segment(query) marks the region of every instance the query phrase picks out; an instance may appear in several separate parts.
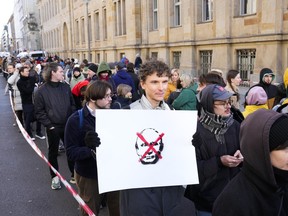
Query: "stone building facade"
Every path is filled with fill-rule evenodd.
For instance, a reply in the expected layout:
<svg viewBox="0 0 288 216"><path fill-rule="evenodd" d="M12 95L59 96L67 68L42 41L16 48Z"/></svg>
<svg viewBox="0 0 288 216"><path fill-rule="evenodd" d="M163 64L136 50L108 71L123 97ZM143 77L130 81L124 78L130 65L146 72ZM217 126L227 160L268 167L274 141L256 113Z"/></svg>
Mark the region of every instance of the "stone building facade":
<svg viewBox="0 0 288 216"><path fill-rule="evenodd" d="M168 63L170 67L178 67L197 76L202 73L206 73L212 68L217 68L225 72L230 69L238 69L243 79L257 81L259 72L264 67L268 67L278 74L277 80L281 80L283 72L288 64L288 0L277 1L265 0L231 0L227 1L219 0L140 0L92 0L87 2L83 0L37 0L41 22L42 43L44 50L59 55L63 58L72 57L81 60L85 58L97 63L103 60L109 62L119 61L124 54L132 63L139 52L143 60L153 57L161 59Z"/></svg>
<svg viewBox="0 0 288 216"><path fill-rule="evenodd" d="M19 52L23 51L24 50L40 50L41 48L41 43L39 27L39 13L38 15L39 10L37 10L36 4L36 0L14 0L14 13L13 11L14 19L14 29L15 35L13 38L14 47L14 51Z"/></svg>

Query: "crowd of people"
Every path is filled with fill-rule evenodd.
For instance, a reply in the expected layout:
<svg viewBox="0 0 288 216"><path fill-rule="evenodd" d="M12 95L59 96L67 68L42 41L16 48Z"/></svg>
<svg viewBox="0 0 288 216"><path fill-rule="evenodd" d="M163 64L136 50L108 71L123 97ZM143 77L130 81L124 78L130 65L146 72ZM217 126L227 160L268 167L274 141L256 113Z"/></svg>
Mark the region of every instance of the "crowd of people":
<svg viewBox="0 0 288 216"><path fill-rule="evenodd" d="M241 110L239 87L241 80L239 70L228 70L225 79L221 70L213 69L207 74L200 75L197 83L191 74L176 68L170 69L165 62L153 58L144 62L137 53L134 64L125 57L112 65L104 61L99 64L89 62L84 59L81 63L76 59L70 58L63 60L56 56L40 61L36 59L16 59L8 64L4 71L7 82L7 88L12 94L15 113L29 135L34 141L33 126L36 132L35 138L46 139L48 146L48 160L55 169L59 169L57 157L64 145L71 177L70 182L76 184L80 196L94 213L98 214L102 206L108 205L109 215L136 216L146 215L169 216L187 215L208 216L228 215L255 216L261 215L268 216L288 216L288 69L284 72L283 84L277 86L272 83L276 76L270 68L263 68L259 75L259 83L249 88L244 97L244 109ZM97 147L103 145L95 127L95 113L96 109L178 110L193 110L197 112L197 124L196 131L192 138L192 144L195 149L199 180L199 184L130 189L99 194L97 168L95 164ZM57 175L50 168L51 186L53 190L61 190L61 183ZM88 215L82 208L81 215Z"/></svg>

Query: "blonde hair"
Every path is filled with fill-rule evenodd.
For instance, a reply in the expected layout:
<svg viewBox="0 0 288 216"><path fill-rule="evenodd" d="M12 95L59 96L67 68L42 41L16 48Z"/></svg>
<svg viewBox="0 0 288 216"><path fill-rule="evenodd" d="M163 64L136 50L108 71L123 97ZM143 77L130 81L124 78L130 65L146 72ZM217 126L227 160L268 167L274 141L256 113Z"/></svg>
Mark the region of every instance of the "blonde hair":
<svg viewBox="0 0 288 216"><path fill-rule="evenodd" d="M119 96L123 96L124 98L126 94L130 92L131 92L132 88L130 85L124 84L119 84L117 88L117 95Z"/></svg>
<svg viewBox="0 0 288 216"><path fill-rule="evenodd" d="M175 68L171 70L171 74L175 72L177 73L179 77L180 77L183 72L182 71L182 70Z"/></svg>

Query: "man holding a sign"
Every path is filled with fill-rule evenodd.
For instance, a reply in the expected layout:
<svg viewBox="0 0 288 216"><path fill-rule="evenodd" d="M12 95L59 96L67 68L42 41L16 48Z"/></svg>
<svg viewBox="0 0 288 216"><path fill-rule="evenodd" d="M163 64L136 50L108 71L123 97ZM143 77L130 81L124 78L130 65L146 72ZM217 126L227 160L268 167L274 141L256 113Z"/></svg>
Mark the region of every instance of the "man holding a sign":
<svg viewBox="0 0 288 216"><path fill-rule="evenodd" d="M180 186L165 186L163 187L139 188L134 189L122 190L120 194L120 210L122 216L128 216L135 215L139 216L150 215L162 215L177 216L194 215L195 209L193 203L184 198L184 187ZM143 64L140 69L139 74L142 89L144 90L144 94L141 98L130 105L129 109L142 110L170 110L170 107L164 101L164 96L168 85L168 81L171 74L169 67L163 62L156 60L151 60ZM137 136L137 140L135 146L140 162L144 165L156 163L162 157L161 152L163 148L162 137L165 135L159 131L159 132L152 128L148 128L136 134Z"/></svg>
<svg viewBox="0 0 288 216"><path fill-rule="evenodd" d="M112 101L112 87L107 81L98 81L98 80L89 84L85 93L85 101L87 102L82 109L74 113L69 118L65 130L65 143L67 156L71 161L75 161L75 177L78 190L80 196L94 213L98 215L100 208L101 201L104 199L104 194L99 194L98 183L98 174L96 164L96 149L101 144L100 139L95 131L95 114L97 109L109 109ZM107 192L107 200L110 216L119 216L119 192ZM89 215L81 208L81 212L83 216Z"/></svg>

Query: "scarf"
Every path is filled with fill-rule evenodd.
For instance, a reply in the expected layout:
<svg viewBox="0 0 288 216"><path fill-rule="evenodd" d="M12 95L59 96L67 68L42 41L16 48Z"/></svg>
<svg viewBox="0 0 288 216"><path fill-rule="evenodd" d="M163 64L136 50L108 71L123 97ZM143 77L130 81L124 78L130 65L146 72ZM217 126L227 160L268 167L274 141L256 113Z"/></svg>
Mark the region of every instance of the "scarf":
<svg viewBox="0 0 288 216"><path fill-rule="evenodd" d="M143 109L145 110L147 109L148 111L148 109L152 110L150 109L159 110L170 110L170 108L167 104L162 101L160 102L159 106L158 106L155 108L153 108L151 104L145 96L143 95L140 100L140 103Z"/></svg>
<svg viewBox="0 0 288 216"><path fill-rule="evenodd" d="M78 76L74 75L72 76L77 79L78 78L82 75L81 74L80 72Z"/></svg>
<svg viewBox="0 0 288 216"><path fill-rule="evenodd" d="M104 77L100 75L99 78L101 81L107 81L108 83L109 79L109 76L106 76Z"/></svg>
<svg viewBox="0 0 288 216"><path fill-rule="evenodd" d="M219 144L224 144L225 142L224 135L228 129L233 123L234 121L232 113L229 117L223 117L219 115L213 114L208 112L203 109L201 111L201 115L199 119L200 122L203 126L205 128L215 135L217 142L221 143Z"/></svg>

